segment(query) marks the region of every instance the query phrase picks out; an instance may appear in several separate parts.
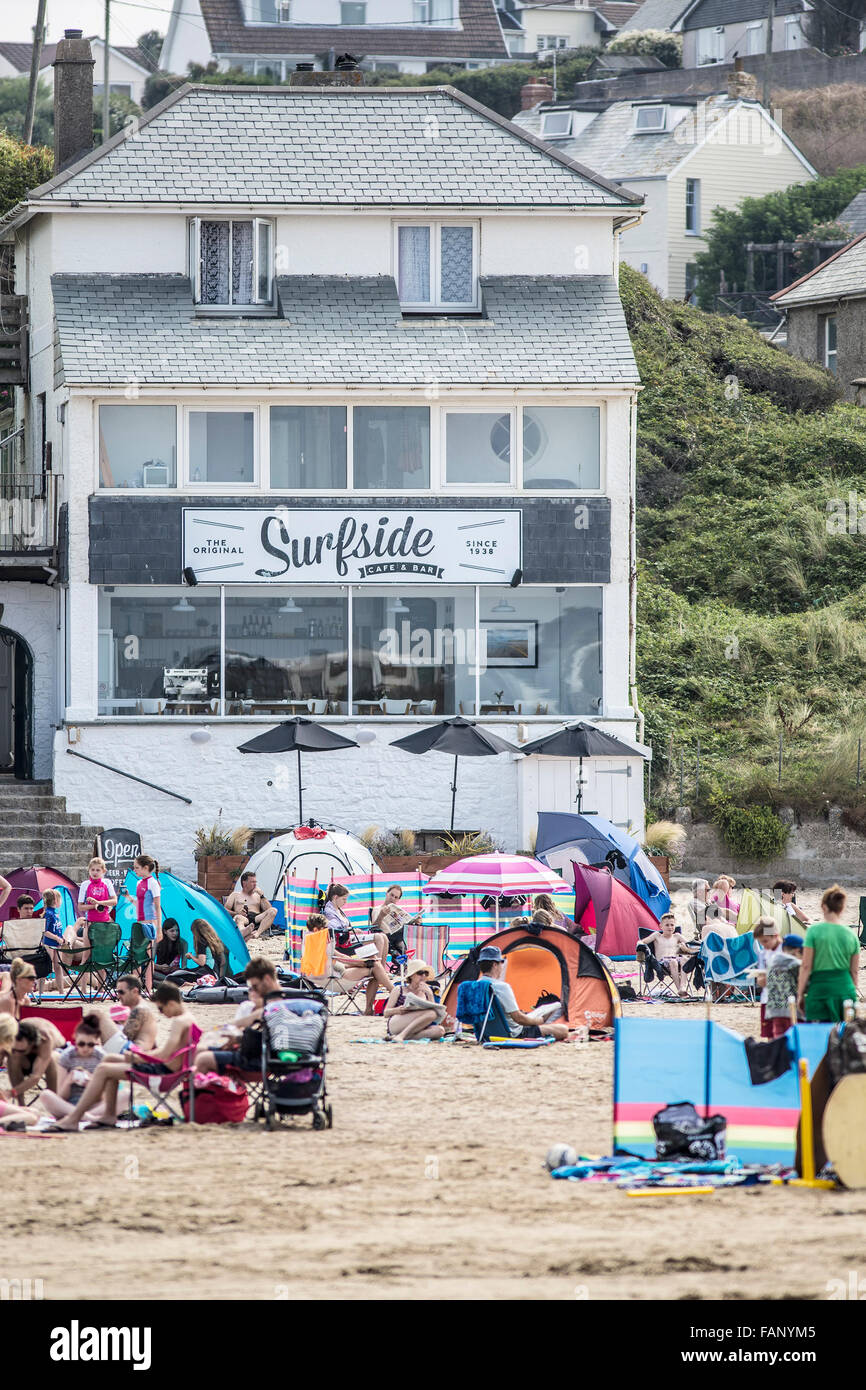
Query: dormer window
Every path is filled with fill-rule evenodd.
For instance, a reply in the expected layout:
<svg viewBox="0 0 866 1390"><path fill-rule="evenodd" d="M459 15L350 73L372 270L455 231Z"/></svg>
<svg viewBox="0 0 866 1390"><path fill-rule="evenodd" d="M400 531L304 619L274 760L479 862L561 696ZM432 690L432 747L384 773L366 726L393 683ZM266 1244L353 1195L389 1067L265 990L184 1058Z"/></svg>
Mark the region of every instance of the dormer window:
<svg viewBox="0 0 866 1390"><path fill-rule="evenodd" d="M569 111L555 111L544 113L542 117L542 128L541 133L543 138L548 139L565 138L570 136L572 132L572 119L573 113Z"/></svg>
<svg viewBox="0 0 866 1390"><path fill-rule="evenodd" d="M413 22L417 24L431 25L453 25L455 21L454 10L454 0L414 0L413 7Z"/></svg>
<svg viewBox="0 0 866 1390"><path fill-rule="evenodd" d="M263 218L215 220L196 218L190 223L190 262L195 302L201 306L217 309L261 309L269 307L273 300L273 224Z"/></svg>
<svg viewBox="0 0 866 1390"><path fill-rule="evenodd" d="M634 129L636 133L656 133L665 131L667 123L667 108L663 105L649 105L635 107Z"/></svg>
<svg viewBox="0 0 866 1390"><path fill-rule="evenodd" d="M401 306L405 311L470 312L478 307L477 234L475 224L434 222L399 225L396 231L397 242L396 249L397 279Z"/></svg>

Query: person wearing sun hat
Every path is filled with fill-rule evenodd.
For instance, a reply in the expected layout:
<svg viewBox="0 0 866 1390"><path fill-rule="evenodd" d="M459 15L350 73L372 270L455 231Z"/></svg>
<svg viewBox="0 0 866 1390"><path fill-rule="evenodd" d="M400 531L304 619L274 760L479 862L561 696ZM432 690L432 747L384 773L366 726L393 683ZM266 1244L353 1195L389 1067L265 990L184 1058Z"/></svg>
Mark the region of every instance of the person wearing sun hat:
<svg viewBox="0 0 866 1390"><path fill-rule="evenodd" d="M448 1028L453 1029L454 1021L447 1016L444 1007L436 1003L428 982L433 973L430 966L421 959L413 959L407 964L405 982L394 986L384 1009L388 1039L402 1041L425 1038L432 1040L441 1039Z"/></svg>

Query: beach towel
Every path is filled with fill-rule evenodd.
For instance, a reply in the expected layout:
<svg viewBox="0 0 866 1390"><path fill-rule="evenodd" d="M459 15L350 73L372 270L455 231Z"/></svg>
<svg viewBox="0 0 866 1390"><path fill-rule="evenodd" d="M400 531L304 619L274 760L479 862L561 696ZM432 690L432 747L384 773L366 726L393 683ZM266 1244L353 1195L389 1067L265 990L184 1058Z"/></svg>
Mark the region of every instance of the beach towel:
<svg viewBox="0 0 866 1390"><path fill-rule="evenodd" d="M458 986L457 1005L457 1017L460 1021L474 1025L483 1021L487 1013L490 1002L491 986L488 979L479 979L472 981L464 981Z"/></svg>

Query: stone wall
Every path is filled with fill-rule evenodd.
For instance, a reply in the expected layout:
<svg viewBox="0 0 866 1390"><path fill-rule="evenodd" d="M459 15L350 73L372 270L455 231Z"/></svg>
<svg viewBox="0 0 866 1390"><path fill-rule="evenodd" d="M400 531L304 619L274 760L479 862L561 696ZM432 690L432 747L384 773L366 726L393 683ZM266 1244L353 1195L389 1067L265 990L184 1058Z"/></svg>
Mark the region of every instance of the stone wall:
<svg viewBox="0 0 866 1390"><path fill-rule="evenodd" d="M602 98L610 100L633 99L657 96L702 95L726 91L728 78L733 69L733 63L644 73L608 79L578 82L575 87L575 98L581 100ZM776 52L772 55L772 90L805 90L843 83L866 85L866 53L831 57L811 49ZM760 86L763 80L764 55L743 57L743 68L756 77Z"/></svg>
<svg viewBox="0 0 866 1390"><path fill-rule="evenodd" d="M686 825L688 832L684 856L676 872L681 877L696 875L712 879L727 868L734 873L740 886L771 886L777 878L789 878L801 885L827 886L834 881L851 885L866 885L866 838L843 825L839 808L831 808L827 819L798 820L791 811L780 810L780 816L791 825L785 856L763 863L734 858L727 849L717 827L708 823L692 821L690 810L683 808L677 814L677 820Z"/></svg>

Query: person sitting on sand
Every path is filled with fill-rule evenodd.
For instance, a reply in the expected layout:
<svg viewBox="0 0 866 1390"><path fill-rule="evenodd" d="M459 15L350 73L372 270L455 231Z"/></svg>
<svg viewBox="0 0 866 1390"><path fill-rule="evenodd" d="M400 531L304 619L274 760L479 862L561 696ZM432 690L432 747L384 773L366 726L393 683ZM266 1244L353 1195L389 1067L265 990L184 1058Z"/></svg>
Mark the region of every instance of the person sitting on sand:
<svg viewBox="0 0 866 1390"><path fill-rule="evenodd" d="M180 1069L183 1059L180 1055L188 1043L190 1030L194 1022L176 985L166 982L156 988L153 998L160 1015L170 1020L169 1034L162 1046L146 1057L140 1057L132 1050L123 1053L106 1055L97 1067L92 1078L72 1112L60 1120L56 1129L75 1131L88 1111L104 1098L104 1111L97 1123L102 1127L115 1127L117 1118L117 1094L119 1085L131 1070L150 1075L167 1075Z"/></svg>
<svg viewBox="0 0 866 1390"><path fill-rule="evenodd" d="M736 925L739 909L739 905L732 896L733 880L725 875L718 877L713 885L712 891L707 900L706 919L702 934L703 940L711 929L724 937L731 937L737 934Z"/></svg>
<svg viewBox="0 0 866 1390"><path fill-rule="evenodd" d="M17 956L12 962L9 971L0 975L0 1014L7 1013L17 1020L20 1019L20 1008L31 1003L30 992L37 986L37 975L34 965Z"/></svg>
<svg viewBox="0 0 866 1390"><path fill-rule="evenodd" d="M141 982L137 976L127 974L119 978L116 987L118 1004L102 1011L99 1016L101 1041L104 1052L110 1054L127 1052L133 1044L143 1052L152 1052L156 1045L158 1029L158 1016L154 1007L142 997Z"/></svg>
<svg viewBox="0 0 866 1390"><path fill-rule="evenodd" d="M407 965L405 984L398 983L391 992L384 1010L384 1017L387 1021L387 1038L399 1041L426 1038L433 1040L441 1039L447 1031L453 1031L456 1022L446 1014L443 1007L437 1004L428 982L432 975L431 969L424 960L414 959ZM429 1002L430 1008L424 1008L411 1001L417 999Z"/></svg>
<svg viewBox="0 0 866 1390"><path fill-rule="evenodd" d="M37 1086L43 1076L48 1088L56 1091L60 1082L55 1051L65 1045L65 1039L53 1023L43 1018L25 1019L18 1023L16 1038L7 1061L8 1077L15 1095L20 1099Z"/></svg>
<svg viewBox="0 0 866 1390"><path fill-rule="evenodd" d="M225 907L234 918L244 940L256 939L267 936L276 917L276 909L264 896L258 887L255 872L247 871L241 875L239 888L234 890L225 900Z"/></svg>
<svg viewBox="0 0 866 1390"><path fill-rule="evenodd" d="M651 973L656 973L660 979L664 976L669 976L681 999L688 997L686 961L679 959L684 956L691 958L691 952L679 933L677 933L674 914L669 912L661 916L658 929L641 938L638 945L648 947L652 953L650 968Z"/></svg>
<svg viewBox="0 0 866 1390"><path fill-rule="evenodd" d="M44 1108L57 1119L69 1114L80 1099L90 1079L104 1056L100 1043L100 1018L94 1011L83 1016L76 1026L73 1041L59 1051L56 1058L60 1074L60 1078L57 1090L46 1089L40 1093L39 1099Z"/></svg>
<svg viewBox="0 0 866 1390"><path fill-rule="evenodd" d="M266 1004L282 999L282 991L278 981L276 964L264 957L254 957L244 969L244 978L248 987L249 1001L253 1006L242 1005L231 1025L225 1026L222 1031L226 1034L225 1048L204 1048L196 1054L194 1065L197 1072L216 1071L222 1075L230 1068L242 1071L260 1071L262 1039L260 1024Z"/></svg>
<svg viewBox="0 0 866 1390"><path fill-rule="evenodd" d="M580 934L573 918L569 917L558 909L555 904L553 898L550 894L543 893L533 896L533 911L535 915L543 911L550 915L552 925L565 930L572 934Z"/></svg>
<svg viewBox="0 0 866 1390"><path fill-rule="evenodd" d="M161 983L165 978L176 970L182 968L185 960L184 945L177 920L170 917L164 919L162 925L162 937L156 946L153 964L153 974L157 983Z"/></svg>
<svg viewBox="0 0 866 1390"><path fill-rule="evenodd" d="M17 1129L29 1124L36 1124L40 1118L40 1112L31 1106L22 1106L16 1103L19 1098L13 1090L0 1085L0 1127ZM0 1014L0 1064L7 1062L16 1041L18 1025L15 1019L9 1014Z"/></svg>
<svg viewBox="0 0 866 1390"><path fill-rule="evenodd" d="M794 881L786 880L777 880L773 886L774 895L792 922L796 922L804 926L809 925L809 919L795 901L797 886Z"/></svg>
<svg viewBox="0 0 866 1390"><path fill-rule="evenodd" d="M219 981L226 975L227 959L226 949L214 928L203 917L191 920L190 927L193 943L193 951L185 954L185 960L190 962L202 973L210 973L211 968ZM212 960L212 968L208 963L208 952Z"/></svg>
<svg viewBox="0 0 866 1390"><path fill-rule="evenodd" d="M540 1023L532 1014L519 1010L512 987L501 977L504 973L506 960L497 946L486 946L481 948L478 959L478 978L488 980L507 1017L512 1037L525 1039L552 1036L558 1041L568 1040L569 1032L567 1025L556 1023Z"/></svg>

